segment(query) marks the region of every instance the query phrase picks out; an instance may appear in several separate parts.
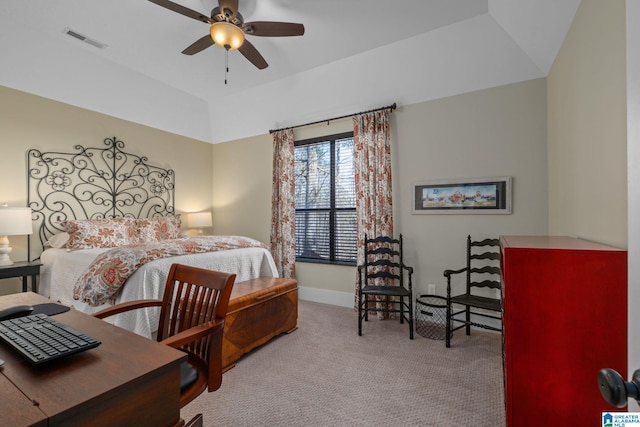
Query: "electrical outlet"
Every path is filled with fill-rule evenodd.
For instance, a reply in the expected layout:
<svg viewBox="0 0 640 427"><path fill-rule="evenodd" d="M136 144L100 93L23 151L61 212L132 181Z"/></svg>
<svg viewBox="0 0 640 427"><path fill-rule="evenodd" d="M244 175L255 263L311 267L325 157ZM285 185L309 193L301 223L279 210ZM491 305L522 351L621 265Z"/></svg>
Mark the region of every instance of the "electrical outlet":
<svg viewBox="0 0 640 427"><path fill-rule="evenodd" d="M436 285L434 284L428 284L427 287L427 293L431 295L435 295L436 291Z"/></svg>

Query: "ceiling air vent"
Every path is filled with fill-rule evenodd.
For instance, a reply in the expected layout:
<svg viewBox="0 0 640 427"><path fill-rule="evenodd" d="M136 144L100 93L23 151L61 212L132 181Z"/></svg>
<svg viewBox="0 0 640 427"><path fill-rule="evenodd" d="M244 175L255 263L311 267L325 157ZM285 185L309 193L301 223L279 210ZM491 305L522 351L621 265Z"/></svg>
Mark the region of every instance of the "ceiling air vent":
<svg viewBox="0 0 640 427"><path fill-rule="evenodd" d="M70 36L89 44L97 48L102 49L106 47L107 47L107 45L103 43L93 39L89 38L82 34L76 31L69 28L65 28L64 33Z"/></svg>

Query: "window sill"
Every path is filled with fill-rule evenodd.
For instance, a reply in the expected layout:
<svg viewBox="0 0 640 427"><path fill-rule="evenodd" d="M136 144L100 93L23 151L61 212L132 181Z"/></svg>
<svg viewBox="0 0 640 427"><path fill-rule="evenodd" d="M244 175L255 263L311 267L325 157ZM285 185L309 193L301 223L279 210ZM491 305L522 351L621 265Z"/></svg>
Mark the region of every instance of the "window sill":
<svg viewBox="0 0 640 427"><path fill-rule="evenodd" d="M333 261L316 259L308 258L296 258L296 262L312 263L317 264L321 264L338 265L356 267L356 263L354 260L353 262L347 261Z"/></svg>

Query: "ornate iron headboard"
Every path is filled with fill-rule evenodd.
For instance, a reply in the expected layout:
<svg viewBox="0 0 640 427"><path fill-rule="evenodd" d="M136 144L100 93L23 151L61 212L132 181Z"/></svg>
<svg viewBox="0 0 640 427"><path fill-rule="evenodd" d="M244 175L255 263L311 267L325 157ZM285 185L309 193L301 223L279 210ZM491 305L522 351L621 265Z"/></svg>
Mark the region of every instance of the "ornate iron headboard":
<svg viewBox="0 0 640 427"><path fill-rule="evenodd" d="M42 152L36 149L30 149L27 153L28 197L28 206L33 210L34 226L39 238L33 242L30 236L28 249L30 261L32 246L39 242L39 254L44 243L53 235L61 231L60 222L69 219L93 219L124 216L139 218L161 216L174 213L174 198L175 178L174 171L147 164L148 158L124 152L125 143L113 137L104 139L105 148L86 148L80 145L73 146L76 151L72 153L56 152Z"/></svg>

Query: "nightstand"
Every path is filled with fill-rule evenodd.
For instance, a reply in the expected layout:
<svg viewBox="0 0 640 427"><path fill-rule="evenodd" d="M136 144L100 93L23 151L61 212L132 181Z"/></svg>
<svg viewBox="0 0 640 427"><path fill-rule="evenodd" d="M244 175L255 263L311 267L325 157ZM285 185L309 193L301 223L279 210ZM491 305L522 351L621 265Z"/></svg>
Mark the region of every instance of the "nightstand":
<svg viewBox="0 0 640 427"><path fill-rule="evenodd" d="M15 277L22 277L23 292L27 292L27 277L31 275L31 288L32 292L37 293L37 277L40 271L41 263L38 261L26 262L28 261L20 261L8 266L0 266L0 279L3 279Z"/></svg>

